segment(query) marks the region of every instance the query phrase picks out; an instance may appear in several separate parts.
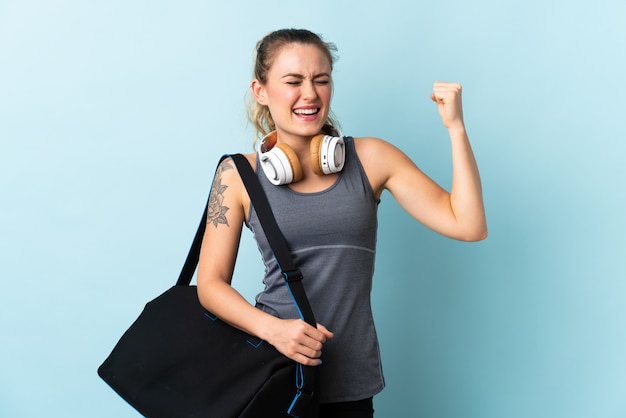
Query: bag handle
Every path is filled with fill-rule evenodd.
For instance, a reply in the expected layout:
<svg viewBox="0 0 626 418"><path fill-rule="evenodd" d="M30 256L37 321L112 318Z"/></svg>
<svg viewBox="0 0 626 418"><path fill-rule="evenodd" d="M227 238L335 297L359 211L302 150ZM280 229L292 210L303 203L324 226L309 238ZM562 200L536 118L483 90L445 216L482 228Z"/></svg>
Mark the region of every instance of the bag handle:
<svg viewBox="0 0 626 418"><path fill-rule="evenodd" d="M287 244L279 228L266 195L257 177L245 156L241 154L223 155L220 162L227 158L232 158L242 179L272 250L294 300L300 316L305 321L316 328L317 324L302 282L303 277L301 271L296 267ZM200 250L208 215L208 199L202 218L197 230L191 247L176 284L188 286L191 281L199 260Z"/></svg>

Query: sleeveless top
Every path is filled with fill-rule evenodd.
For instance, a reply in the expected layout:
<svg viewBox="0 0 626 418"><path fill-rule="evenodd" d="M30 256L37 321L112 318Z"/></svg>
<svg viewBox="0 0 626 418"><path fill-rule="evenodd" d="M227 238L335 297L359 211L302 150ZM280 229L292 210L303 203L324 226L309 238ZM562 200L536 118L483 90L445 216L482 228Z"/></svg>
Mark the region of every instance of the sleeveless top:
<svg viewBox="0 0 626 418"><path fill-rule="evenodd" d="M375 258L378 202L357 156L353 138L345 137L346 161L334 184L321 192L301 193L291 190L287 185L277 186L270 183L257 161L257 175L267 195L278 224L288 244L296 265L304 275L303 283L317 321L335 334L325 343L322 350L322 363L319 367L319 394L322 403L354 401L371 397L383 390L384 384L378 341L372 314L370 298ZM246 224L253 234L265 263L264 290L256 296L257 308L283 319L299 318L297 310L267 241L253 206Z"/></svg>

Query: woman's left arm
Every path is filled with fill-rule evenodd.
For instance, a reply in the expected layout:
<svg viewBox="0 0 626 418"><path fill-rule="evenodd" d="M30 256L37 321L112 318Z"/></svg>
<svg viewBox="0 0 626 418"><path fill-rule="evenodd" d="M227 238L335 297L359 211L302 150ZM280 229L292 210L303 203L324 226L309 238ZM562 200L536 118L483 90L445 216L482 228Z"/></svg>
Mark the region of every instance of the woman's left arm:
<svg viewBox="0 0 626 418"><path fill-rule="evenodd" d="M478 241L487 237L487 228L479 172L464 125L462 107L461 84L437 82L434 86L431 98L437 105L442 120L450 135L453 171L451 192L447 192L422 172L405 154L389 143L371 138L365 139L357 147L373 187L379 194L386 188L407 212L426 226L441 234L458 240L469 241Z"/></svg>

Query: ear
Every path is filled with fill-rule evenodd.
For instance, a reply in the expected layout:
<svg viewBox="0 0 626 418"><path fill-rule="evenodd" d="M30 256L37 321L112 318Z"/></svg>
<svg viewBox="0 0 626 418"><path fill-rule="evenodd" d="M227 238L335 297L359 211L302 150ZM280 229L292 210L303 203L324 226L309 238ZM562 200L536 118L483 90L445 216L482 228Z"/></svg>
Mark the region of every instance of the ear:
<svg viewBox="0 0 626 418"><path fill-rule="evenodd" d="M266 90L262 83L256 79L255 78L252 82L251 87L252 92L257 102L261 105L267 105L267 101Z"/></svg>

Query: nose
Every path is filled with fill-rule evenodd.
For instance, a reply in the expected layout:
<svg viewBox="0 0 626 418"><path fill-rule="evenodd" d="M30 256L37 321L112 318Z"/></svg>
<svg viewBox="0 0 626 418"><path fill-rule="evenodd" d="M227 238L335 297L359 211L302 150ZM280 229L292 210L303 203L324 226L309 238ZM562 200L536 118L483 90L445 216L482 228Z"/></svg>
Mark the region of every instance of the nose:
<svg viewBox="0 0 626 418"><path fill-rule="evenodd" d="M303 99L307 99L309 100L314 99L318 96L315 84L312 80L305 80L302 84L302 95Z"/></svg>

